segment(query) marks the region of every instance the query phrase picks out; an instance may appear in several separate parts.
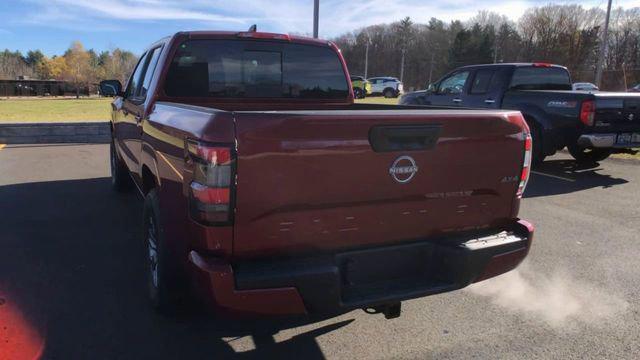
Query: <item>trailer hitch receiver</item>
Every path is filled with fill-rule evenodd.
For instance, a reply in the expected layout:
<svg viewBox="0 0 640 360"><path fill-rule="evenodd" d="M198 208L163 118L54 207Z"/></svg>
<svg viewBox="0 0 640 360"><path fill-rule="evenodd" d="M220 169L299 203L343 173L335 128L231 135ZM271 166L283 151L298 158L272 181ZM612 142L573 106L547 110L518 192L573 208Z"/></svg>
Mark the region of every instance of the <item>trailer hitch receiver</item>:
<svg viewBox="0 0 640 360"><path fill-rule="evenodd" d="M394 319L400 317L401 313L401 302L396 303L386 304L362 309L368 314L376 314L383 313L386 319Z"/></svg>

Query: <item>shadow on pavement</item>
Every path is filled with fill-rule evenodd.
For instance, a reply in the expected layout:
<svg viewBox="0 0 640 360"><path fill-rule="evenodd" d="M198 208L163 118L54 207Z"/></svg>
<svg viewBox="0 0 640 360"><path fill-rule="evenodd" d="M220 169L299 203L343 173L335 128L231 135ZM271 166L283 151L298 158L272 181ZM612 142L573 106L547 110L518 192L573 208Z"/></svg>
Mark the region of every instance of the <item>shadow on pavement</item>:
<svg viewBox="0 0 640 360"><path fill-rule="evenodd" d="M350 324L350 320L330 324L276 343L273 336L282 326L253 325L250 330L232 324L200 319L169 320L158 316L148 307L145 290L143 254L140 239L141 203L134 194L120 195L111 192L109 178L19 184L0 187L0 250L0 297L16 306L45 341L44 359L174 359L257 358L295 356L309 359L324 358L315 337ZM237 353L230 344L233 337L252 336L255 349Z"/></svg>
<svg viewBox="0 0 640 360"><path fill-rule="evenodd" d="M571 160L551 160L545 162L533 169L524 197L529 198L570 193L598 187L605 188L627 183L627 180L613 177L609 175L599 173L602 169L599 163L581 163Z"/></svg>

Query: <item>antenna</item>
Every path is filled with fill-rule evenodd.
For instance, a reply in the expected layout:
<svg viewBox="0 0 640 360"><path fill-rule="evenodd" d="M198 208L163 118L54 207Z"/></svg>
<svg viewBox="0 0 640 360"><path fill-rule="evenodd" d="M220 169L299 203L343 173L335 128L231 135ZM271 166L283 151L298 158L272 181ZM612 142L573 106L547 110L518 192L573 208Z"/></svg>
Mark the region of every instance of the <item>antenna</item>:
<svg viewBox="0 0 640 360"><path fill-rule="evenodd" d="M257 30L257 26L258 25L255 24L251 25L248 31L249 32L256 32Z"/></svg>

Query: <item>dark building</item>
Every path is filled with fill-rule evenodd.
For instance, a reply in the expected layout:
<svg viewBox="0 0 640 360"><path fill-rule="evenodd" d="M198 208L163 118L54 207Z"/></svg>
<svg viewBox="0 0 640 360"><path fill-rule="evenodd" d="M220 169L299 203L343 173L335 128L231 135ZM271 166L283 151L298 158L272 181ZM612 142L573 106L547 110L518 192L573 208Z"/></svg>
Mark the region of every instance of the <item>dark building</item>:
<svg viewBox="0 0 640 360"><path fill-rule="evenodd" d="M74 86L64 81L51 80L16 79L18 80L0 80L0 97L31 96L70 96L75 95L75 90ZM89 95L89 87L80 88L80 95Z"/></svg>

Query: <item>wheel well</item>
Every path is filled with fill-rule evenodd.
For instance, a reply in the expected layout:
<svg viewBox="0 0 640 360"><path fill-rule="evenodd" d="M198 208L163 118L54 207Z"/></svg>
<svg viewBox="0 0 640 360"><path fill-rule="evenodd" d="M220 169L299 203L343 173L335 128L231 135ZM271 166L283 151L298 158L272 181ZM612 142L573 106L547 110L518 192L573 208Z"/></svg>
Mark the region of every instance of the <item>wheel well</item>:
<svg viewBox="0 0 640 360"><path fill-rule="evenodd" d="M156 178L151 171L145 164L144 166L143 164L141 176L142 174L142 190L145 195L151 190L155 188L157 185Z"/></svg>
<svg viewBox="0 0 640 360"><path fill-rule="evenodd" d="M391 87L386 87L383 91L383 93L389 91L395 92L397 90Z"/></svg>

